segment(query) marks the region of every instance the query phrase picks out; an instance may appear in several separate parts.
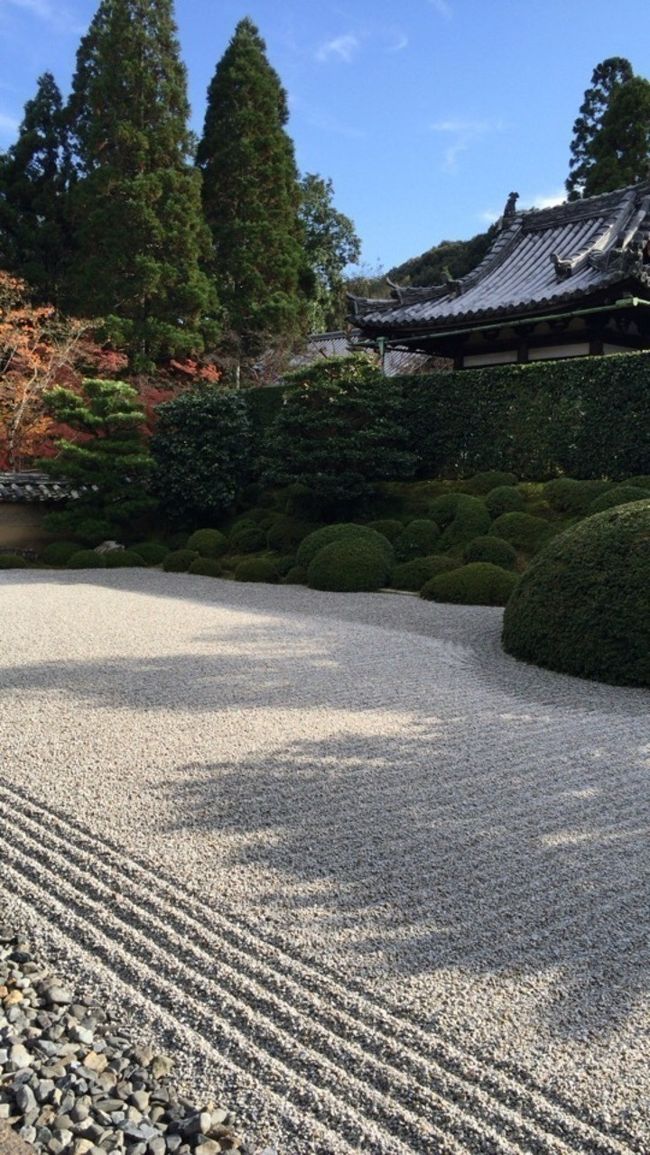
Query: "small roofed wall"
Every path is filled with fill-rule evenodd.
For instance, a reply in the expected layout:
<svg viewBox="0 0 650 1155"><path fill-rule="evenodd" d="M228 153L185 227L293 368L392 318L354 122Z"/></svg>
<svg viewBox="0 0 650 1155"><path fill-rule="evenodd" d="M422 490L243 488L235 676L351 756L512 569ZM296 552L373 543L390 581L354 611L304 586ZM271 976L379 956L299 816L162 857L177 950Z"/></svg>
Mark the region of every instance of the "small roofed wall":
<svg viewBox="0 0 650 1155"><path fill-rule="evenodd" d="M49 511L47 506L40 504L28 504L0 502L0 551L26 551L39 549L53 539L53 535L44 529L43 522L44 515Z"/></svg>

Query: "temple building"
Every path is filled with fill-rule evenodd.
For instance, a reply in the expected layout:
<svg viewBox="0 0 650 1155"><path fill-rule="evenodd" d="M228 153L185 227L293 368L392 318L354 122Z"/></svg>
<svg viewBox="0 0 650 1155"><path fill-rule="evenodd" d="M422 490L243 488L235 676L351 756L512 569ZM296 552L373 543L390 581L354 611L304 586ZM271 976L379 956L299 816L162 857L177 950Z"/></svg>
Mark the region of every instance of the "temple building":
<svg viewBox="0 0 650 1155"><path fill-rule="evenodd" d="M517 193L509 196L496 239L485 257L470 275L434 287L392 287L392 300L351 297L351 321L358 331L357 343L385 350L394 349L452 358L456 369L490 365L602 354L650 348L650 181L595 197L566 203L553 208L516 212Z"/></svg>

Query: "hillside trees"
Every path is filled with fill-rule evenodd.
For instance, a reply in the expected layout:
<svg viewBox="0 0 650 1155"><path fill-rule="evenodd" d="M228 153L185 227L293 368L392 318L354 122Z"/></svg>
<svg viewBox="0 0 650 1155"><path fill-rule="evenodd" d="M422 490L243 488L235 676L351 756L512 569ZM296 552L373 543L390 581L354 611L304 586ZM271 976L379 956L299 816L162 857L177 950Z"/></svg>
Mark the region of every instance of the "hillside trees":
<svg viewBox="0 0 650 1155"><path fill-rule="evenodd" d="M331 179L325 179L316 174L306 173L300 181L301 196L299 214L304 231L303 235L306 257L313 279L308 308L310 330L315 332L340 328L344 321L345 309L343 271L347 265L358 262L361 252L361 243L351 219L337 210L333 204L333 185Z"/></svg>
<svg viewBox="0 0 650 1155"><path fill-rule="evenodd" d="M265 45L252 21L246 17L239 24L209 86L204 128L197 152L197 164L203 176L203 204L213 240L213 270L218 279L229 326L237 336L243 355L254 354L275 337L295 335L306 328L307 320L301 283L307 269L299 218L300 192L292 142L285 130L288 114L286 95L278 76L266 58Z"/></svg>
<svg viewBox="0 0 650 1155"><path fill-rule="evenodd" d="M102 0L78 51L70 107L70 124L79 179L70 202L75 248L66 301L71 310L108 318L108 329L129 346L133 368L148 368L160 357L197 353L215 334L216 296L211 282L199 265L208 252L209 236L201 212L200 177L188 163L191 141L187 126L188 112L185 70L180 58L171 0Z"/></svg>

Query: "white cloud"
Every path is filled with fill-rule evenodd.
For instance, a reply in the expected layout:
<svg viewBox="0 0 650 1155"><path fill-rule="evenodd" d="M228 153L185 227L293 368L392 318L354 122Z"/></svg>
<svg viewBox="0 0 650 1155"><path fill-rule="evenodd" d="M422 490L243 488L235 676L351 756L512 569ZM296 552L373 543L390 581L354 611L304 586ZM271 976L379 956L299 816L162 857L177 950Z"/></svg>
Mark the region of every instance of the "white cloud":
<svg viewBox="0 0 650 1155"><path fill-rule="evenodd" d="M444 152L443 171L453 172L457 170L459 157L470 148L471 144L480 138L491 133L503 131L504 125L502 121L484 121L459 118L452 118L433 123L430 127L433 132L450 135L454 138Z"/></svg>
<svg viewBox="0 0 650 1155"><path fill-rule="evenodd" d="M453 11L451 6L448 2L448 0L429 0L430 4L439 15L444 19L448 20L452 19Z"/></svg>
<svg viewBox="0 0 650 1155"><path fill-rule="evenodd" d="M350 64L359 46L359 40L354 34L347 34L335 38L322 44L318 49L316 53L316 59L323 63L333 56L346 63Z"/></svg>
<svg viewBox="0 0 650 1155"><path fill-rule="evenodd" d="M541 209L554 207L562 203L566 200L566 192L563 188L554 192L547 194L539 194L531 198L526 198L526 204L534 208Z"/></svg>

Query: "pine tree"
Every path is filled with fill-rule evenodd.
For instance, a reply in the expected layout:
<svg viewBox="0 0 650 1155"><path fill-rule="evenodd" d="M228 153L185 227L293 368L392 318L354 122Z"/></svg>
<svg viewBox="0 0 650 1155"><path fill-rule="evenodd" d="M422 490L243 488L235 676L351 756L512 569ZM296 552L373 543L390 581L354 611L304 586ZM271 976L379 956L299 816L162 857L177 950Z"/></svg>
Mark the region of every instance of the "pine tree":
<svg viewBox="0 0 650 1155"><path fill-rule="evenodd" d="M606 192L647 179L650 175L650 82L640 77L634 77L614 91L602 119L601 126L593 141L592 148L593 163L585 179L585 196L591 196Z"/></svg>
<svg viewBox="0 0 650 1155"><path fill-rule="evenodd" d="M70 108L73 141L80 177L72 204L76 251L69 286L69 307L86 315L106 317L113 333L127 342L134 368L146 368L162 357L200 352L206 341L215 337L216 299L212 283L200 267L209 250L209 234L202 216L200 178L189 162L191 139L187 126L188 108L185 67L181 63L171 0L103 0L78 51Z"/></svg>
<svg viewBox="0 0 650 1155"><path fill-rule="evenodd" d="M310 294L309 313L310 330L317 331L339 328L344 323L346 311L343 271L347 264L358 262L361 251L361 243L351 219L337 210L332 203L333 191L332 181L308 172L300 182L301 199L299 216L304 230L304 243L307 260L313 279L313 288Z"/></svg>
<svg viewBox="0 0 650 1155"><path fill-rule="evenodd" d="M603 118L609 106L611 98L618 88L631 80L634 74L630 62L624 58L614 57L605 60L597 65L592 74L590 88L585 91L583 103L580 108L580 113L573 126L573 137L570 147L570 174L565 184L569 200L576 200L590 194L586 191L588 179L595 162L593 151L595 140L602 126Z"/></svg>
<svg viewBox="0 0 650 1155"><path fill-rule="evenodd" d="M17 141L0 160L0 266L28 282L35 302L57 304L69 246L67 219L67 196L72 175L66 123L61 94L51 72L39 77L36 96L26 104Z"/></svg>
<svg viewBox="0 0 650 1155"><path fill-rule="evenodd" d="M266 58L265 43L248 17L239 23L209 87L205 124L196 159L203 176L203 201L214 244L214 268L231 329L237 334L244 352L256 352L270 337L291 336L307 324L300 283L306 269L299 217L300 194L293 145L285 130L288 117L286 96L278 76Z"/></svg>

